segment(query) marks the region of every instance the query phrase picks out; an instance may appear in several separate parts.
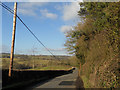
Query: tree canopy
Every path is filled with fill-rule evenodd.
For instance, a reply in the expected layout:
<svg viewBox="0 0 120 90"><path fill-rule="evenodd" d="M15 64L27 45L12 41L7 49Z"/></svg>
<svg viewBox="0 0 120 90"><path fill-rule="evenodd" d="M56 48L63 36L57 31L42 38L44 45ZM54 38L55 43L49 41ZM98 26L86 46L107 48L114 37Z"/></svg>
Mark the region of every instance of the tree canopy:
<svg viewBox="0 0 120 90"><path fill-rule="evenodd" d="M74 30L68 32L66 36L67 38L65 45L67 49L70 53L75 55L79 60L81 64L82 64L84 68L83 70L87 70L83 73L89 78L91 72L94 72L94 68L98 69L99 73L100 71L99 68L102 67L101 65L106 63L107 61L107 68L111 69L110 68L109 65L113 65L112 61L113 62L119 62L120 58L120 27L119 29L120 23L119 24L120 19L119 17L120 15L120 2L82 2L84 3L80 3L80 9L78 13L78 14L83 21L84 22L78 22L78 23L74 28ZM100 74L101 78L102 80L103 78L103 74L106 72L103 73L102 70L101 71L102 74ZM105 85L110 87L113 85L111 84L113 83ZM115 86L116 84L115 88L118 84L114 83ZM112 76L113 75L109 73L109 75L110 75ZM114 65L112 68L112 69L115 67ZM116 76L118 75L120 74L116 74ZM107 79L107 76L106 77Z"/></svg>

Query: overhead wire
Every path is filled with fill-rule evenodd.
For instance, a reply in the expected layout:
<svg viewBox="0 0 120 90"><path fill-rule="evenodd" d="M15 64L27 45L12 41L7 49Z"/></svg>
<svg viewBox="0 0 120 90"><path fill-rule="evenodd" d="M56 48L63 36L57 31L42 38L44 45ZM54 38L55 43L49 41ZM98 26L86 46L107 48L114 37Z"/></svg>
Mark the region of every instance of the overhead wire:
<svg viewBox="0 0 120 90"><path fill-rule="evenodd" d="M14 11L13 10L9 8L4 4L0 1L0 5L11 13L14 14ZM2 4L3 4L3 5L2 6Z"/></svg>
<svg viewBox="0 0 120 90"><path fill-rule="evenodd" d="M27 29L33 36L45 49L55 58L59 60L61 59L58 58L46 47L39 39L30 29L23 21L17 14L16 16L20 21ZM6 5L0 1L0 5L11 13L14 14L14 11Z"/></svg>

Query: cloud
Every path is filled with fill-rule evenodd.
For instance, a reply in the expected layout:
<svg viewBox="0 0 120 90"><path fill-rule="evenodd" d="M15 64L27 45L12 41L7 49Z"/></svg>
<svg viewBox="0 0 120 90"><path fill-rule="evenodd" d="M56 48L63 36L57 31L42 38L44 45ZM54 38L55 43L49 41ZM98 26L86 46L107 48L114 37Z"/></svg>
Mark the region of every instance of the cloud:
<svg viewBox="0 0 120 90"><path fill-rule="evenodd" d="M56 49L48 49L51 51L65 51L65 48L58 48Z"/></svg>
<svg viewBox="0 0 120 90"><path fill-rule="evenodd" d="M3 53L10 53L10 48L6 45L0 45L0 51Z"/></svg>
<svg viewBox="0 0 120 90"><path fill-rule="evenodd" d="M52 19L56 19L58 17L57 14L51 13L47 11L49 10L46 9L42 9L44 10L40 10L40 12L42 15L44 17Z"/></svg>
<svg viewBox="0 0 120 90"><path fill-rule="evenodd" d="M60 31L64 33L69 31L72 30L72 26L64 25L65 26L61 26Z"/></svg>
<svg viewBox="0 0 120 90"><path fill-rule="evenodd" d="M64 21L73 20L78 18L78 12L80 8L79 3L75 2L72 2L72 3L65 5L64 4L63 13L63 17L62 17Z"/></svg>
<svg viewBox="0 0 120 90"><path fill-rule="evenodd" d="M54 48L49 48L47 49L53 52L59 52L62 51L60 52L65 51L67 50L64 48L58 48L52 49ZM46 51L48 51L44 48L41 50Z"/></svg>
<svg viewBox="0 0 120 90"><path fill-rule="evenodd" d="M36 10L38 10L38 8L47 4L48 3L42 2L26 2L22 3L19 3L18 8L18 13L24 15L26 15L29 16L27 15L32 16L37 16Z"/></svg>
<svg viewBox="0 0 120 90"><path fill-rule="evenodd" d="M54 7L55 9L60 11L63 10L63 6L62 8L61 5L55 5Z"/></svg>
<svg viewBox="0 0 120 90"><path fill-rule="evenodd" d="M55 14L50 12L49 13L47 9L40 10L40 11L39 13L39 8L41 8L43 6L47 5L47 2L32 2L26 3L27 2L23 3L19 3L18 9L18 13L23 14L21 15L34 16L40 16L37 14L41 14L43 18L44 17L52 19L56 19L58 17L57 14Z"/></svg>
<svg viewBox="0 0 120 90"><path fill-rule="evenodd" d="M67 50L64 48L48 48L53 54L54 55L68 55ZM45 55L51 55L51 53L49 53L44 47L42 50L42 54Z"/></svg>
<svg viewBox="0 0 120 90"><path fill-rule="evenodd" d="M36 16L37 14L31 9L32 10L23 9L19 8L19 13L24 14L22 15L32 16Z"/></svg>
<svg viewBox="0 0 120 90"><path fill-rule="evenodd" d="M21 49L19 49L15 48L15 54L23 54L25 52Z"/></svg>

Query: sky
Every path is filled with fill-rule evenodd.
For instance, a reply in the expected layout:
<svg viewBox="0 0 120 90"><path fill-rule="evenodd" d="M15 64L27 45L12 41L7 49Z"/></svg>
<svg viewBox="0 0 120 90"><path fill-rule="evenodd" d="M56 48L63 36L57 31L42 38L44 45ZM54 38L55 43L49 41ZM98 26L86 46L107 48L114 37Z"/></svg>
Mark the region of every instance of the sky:
<svg viewBox="0 0 120 90"><path fill-rule="evenodd" d="M69 55L64 45L66 40L65 33L66 32L72 29L72 27L76 25L80 20L80 18L77 14L80 8L79 4L76 2L19 2L17 8L17 14L32 31L40 40L54 55ZM38 42L24 26L17 18L16 30L15 45L15 53L18 54L32 54L47 55L51 55L42 45L38 43ZM2 9L2 42L0 46L2 46L2 52L5 52L10 53L12 36L13 20L13 15L3 8ZM12 2L7 2L3 4L5 4L12 9L14 8L14 3Z"/></svg>

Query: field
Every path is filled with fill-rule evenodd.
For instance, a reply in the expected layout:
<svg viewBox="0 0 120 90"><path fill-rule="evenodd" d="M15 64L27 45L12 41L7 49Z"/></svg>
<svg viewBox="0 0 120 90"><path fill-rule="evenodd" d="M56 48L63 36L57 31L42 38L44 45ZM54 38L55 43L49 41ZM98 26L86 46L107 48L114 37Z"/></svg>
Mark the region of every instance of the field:
<svg viewBox="0 0 120 90"><path fill-rule="evenodd" d="M51 56L47 55L14 55L13 67L13 71L11 79L10 77L9 79L8 75L10 60L10 54L8 53L2 53L1 57L0 58L2 61L2 84L3 88L17 87L19 87L17 86L22 87L21 85L26 85L30 83L33 83L37 81L47 80L51 78L53 78L57 76L67 74L72 72L72 67L71 69L73 62L71 65L70 61L71 63L71 57L69 56L55 56L57 57L55 58ZM56 60L56 58L60 58L58 59L60 60Z"/></svg>
<svg viewBox="0 0 120 90"><path fill-rule="evenodd" d="M70 60L69 58L71 57L67 56L55 56L61 60L56 60L54 57L45 55L15 55L14 58L13 65L13 69L22 69L37 70L61 70L68 69L72 67L69 60ZM10 58L9 54L5 53L3 53L1 59L2 57L2 69L7 69L9 68Z"/></svg>

